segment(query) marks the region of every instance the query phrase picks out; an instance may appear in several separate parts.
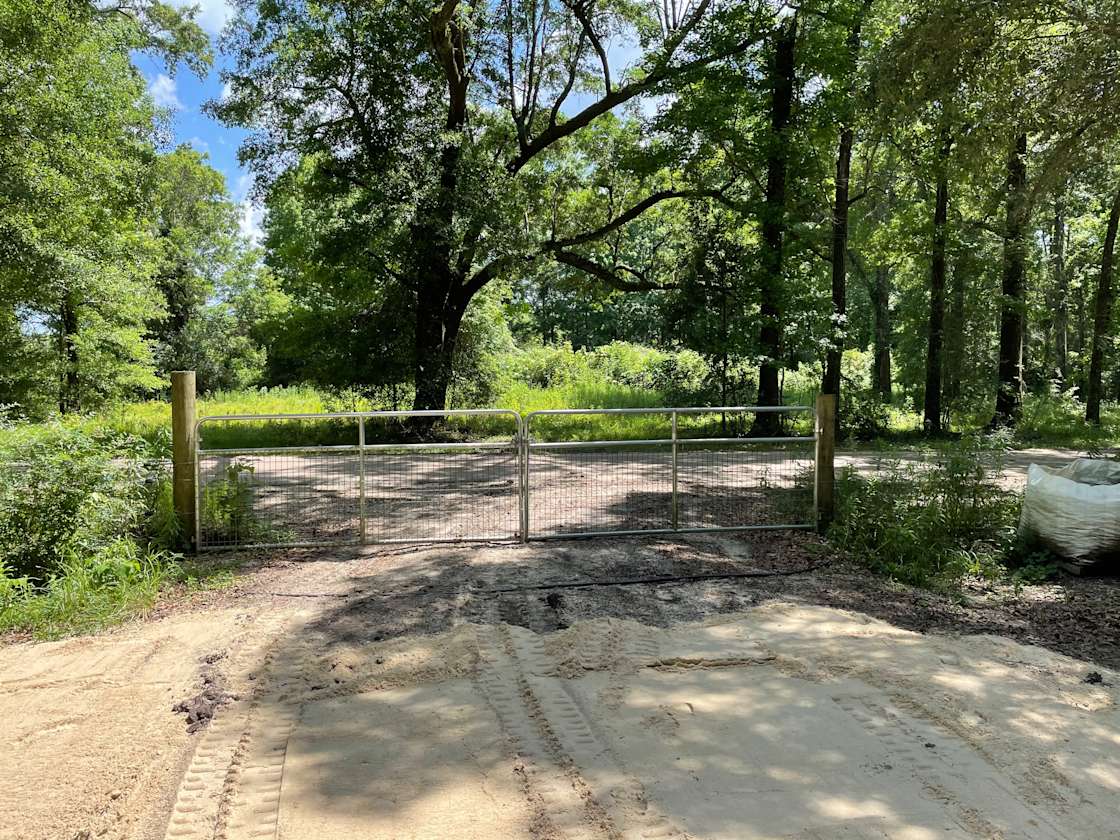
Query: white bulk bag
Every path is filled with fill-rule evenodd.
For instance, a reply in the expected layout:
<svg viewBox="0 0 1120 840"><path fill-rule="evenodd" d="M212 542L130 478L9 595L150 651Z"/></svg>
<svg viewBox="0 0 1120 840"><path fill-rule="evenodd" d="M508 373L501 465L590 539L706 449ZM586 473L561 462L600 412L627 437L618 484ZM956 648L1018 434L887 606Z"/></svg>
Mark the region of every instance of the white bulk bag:
<svg viewBox="0 0 1120 840"><path fill-rule="evenodd" d="M1034 535L1060 555L1082 561L1115 551L1120 552L1120 463L1098 459L1078 459L1063 467L1053 468L1030 464L1020 523L1020 532Z"/></svg>

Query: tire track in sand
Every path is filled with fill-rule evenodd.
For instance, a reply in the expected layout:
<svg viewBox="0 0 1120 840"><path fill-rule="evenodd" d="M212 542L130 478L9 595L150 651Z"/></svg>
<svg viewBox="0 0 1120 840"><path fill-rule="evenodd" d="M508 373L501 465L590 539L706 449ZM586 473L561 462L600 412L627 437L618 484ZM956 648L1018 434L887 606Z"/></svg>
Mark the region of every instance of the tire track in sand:
<svg viewBox="0 0 1120 840"><path fill-rule="evenodd" d="M480 630L481 659L484 665L480 681L507 732L513 737L524 758L531 791L539 792L545 821L563 837L603 836L623 840L653 840L657 838L686 838L685 834L650 802L642 785L621 766L569 688L569 681L557 675L557 666L546 651L543 637L503 625ZM643 659L657 655L655 646L648 638L631 645L623 634L609 633L602 639L592 657L600 663L613 663L629 653ZM579 831L572 832L577 807L584 812ZM593 827L599 834L586 833Z"/></svg>
<svg viewBox="0 0 1120 840"><path fill-rule="evenodd" d="M524 679L544 719L552 730L564 753L573 763L623 840L684 840L688 836L650 801L642 784L622 766L607 744L607 740L584 710L571 690L569 680L553 676L555 665L546 651L544 638L535 634L509 632L509 628L503 628L509 635L518 675ZM614 666L625 654L636 655L643 659L657 652L651 638L636 639L634 645L626 644L625 634L607 633L600 654L603 662Z"/></svg>
<svg viewBox="0 0 1120 840"><path fill-rule="evenodd" d="M266 619L250 630L250 637L237 654L236 665L249 669L253 687L251 696L220 708L200 738L180 785L165 834L166 840L235 840L276 836L283 763L288 741L304 692L299 690L309 654L304 643L280 651L281 641L294 638L289 617L277 616Z"/></svg>
<svg viewBox="0 0 1120 840"><path fill-rule="evenodd" d="M922 787L928 797L942 804L953 813L955 823L972 836L996 837L1020 840L1072 840L1071 836L1005 786L982 756L976 754L969 744L921 719L910 717L898 709L859 695L839 695L832 700L867 732L883 744L894 763L902 765ZM981 803L1005 814L1014 814L1015 824L1006 831L990 822L979 809L965 804L969 802ZM953 756L951 761L945 756L945 752Z"/></svg>
<svg viewBox="0 0 1120 840"><path fill-rule="evenodd" d="M524 674L519 670L508 626L479 626L478 637L480 664L476 684L497 716L503 731L512 741L520 761L518 769L535 812L533 830L535 837L569 840L594 840L619 837L608 817L596 803L590 790L542 714Z"/></svg>

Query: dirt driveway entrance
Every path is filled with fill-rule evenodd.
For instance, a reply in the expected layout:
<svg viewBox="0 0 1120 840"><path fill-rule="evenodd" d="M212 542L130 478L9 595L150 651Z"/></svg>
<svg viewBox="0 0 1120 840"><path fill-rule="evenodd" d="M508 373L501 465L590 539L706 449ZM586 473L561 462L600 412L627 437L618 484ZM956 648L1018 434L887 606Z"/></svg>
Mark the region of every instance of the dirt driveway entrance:
<svg viewBox="0 0 1120 840"><path fill-rule="evenodd" d="M103 637L0 649L0 838L59 838L541 838L1094 838L1120 838L1120 722L1115 647L1096 646L1093 663L990 634L992 630L1026 639L1066 620L1061 610L1089 596L1106 627L1118 614L1107 583L1070 581L1062 600L1041 592L1029 609L1053 609L1044 622L977 597L971 606L881 584L836 564L805 573L823 558L810 535L708 538L288 554L247 575L235 590ZM188 697L195 713L218 701L214 721L191 735L173 705ZM989 633L917 632L899 627L985 630Z"/></svg>

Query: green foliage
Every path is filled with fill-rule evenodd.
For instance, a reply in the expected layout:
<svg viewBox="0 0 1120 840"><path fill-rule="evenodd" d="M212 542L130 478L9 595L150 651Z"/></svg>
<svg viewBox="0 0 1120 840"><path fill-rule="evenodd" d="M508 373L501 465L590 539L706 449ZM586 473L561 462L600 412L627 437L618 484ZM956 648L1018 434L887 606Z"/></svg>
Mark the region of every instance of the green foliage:
<svg viewBox="0 0 1120 840"><path fill-rule="evenodd" d="M92 434L59 423L40 427L19 427L6 433L0 444L0 559L0 631L30 631L46 636L99 629L150 605L174 569L175 557L159 547L178 546L178 522L171 507L170 484L154 457L162 454L142 440L107 430Z"/></svg>
<svg viewBox="0 0 1120 840"><path fill-rule="evenodd" d="M149 481L146 517L144 528L145 535L153 547L161 550L174 551L183 547L185 541L182 521L174 507L173 490L173 483L169 475L163 474Z"/></svg>
<svg viewBox="0 0 1120 840"><path fill-rule="evenodd" d="M144 512L144 496L139 463L131 456L135 442L114 435L96 439L57 425L42 436L28 440L25 446L19 446L19 434L8 440L0 457L0 466L7 474L0 490L0 559L9 573L41 582L56 574L69 559L97 554L108 545L139 526Z"/></svg>
<svg viewBox="0 0 1120 840"><path fill-rule="evenodd" d="M0 633L12 631L31 632L42 638L52 638L75 633L93 632L120 622L151 606L155 601L163 585L175 579L175 560L170 554L147 552L130 539L122 538L105 544L90 556L68 558L37 588L27 581L0 576Z"/></svg>
<svg viewBox="0 0 1120 840"><path fill-rule="evenodd" d="M197 592L227 589L234 585L237 578L236 574L242 563L238 558L228 558L217 555L209 555L183 559L176 564L174 571L176 582L182 584L188 592Z"/></svg>
<svg viewBox="0 0 1120 840"><path fill-rule="evenodd" d="M933 462L891 462L869 476L846 471L839 483L837 519L829 532L829 540L849 556L880 573L909 584L942 589L957 585L965 576L994 576L1001 573L1003 560L1013 544L1018 510L1017 498L999 488L992 480L1002 464L1002 444L976 436L940 452Z"/></svg>
<svg viewBox="0 0 1120 840"><path fill-rule="evenodd" d="M1091 446L1114 445L1120 438L1120 406L1114 403L1102 406L1101 421L1099 425L1085 422L1085 404L1068 393L1057 395L1029 395L1024 399L1022 415L1015 429L1015 435L1018 442L1024 446L1043 445L1086 448Z"/></svg>
<svg viewBox="0 0 1120 840"><path fill-rule="evenodd" d="M235 544L242 542L260 543L278 541L278 537L265 522L256 516L254 509L255 487L253 482L254 466L241 462L235 461L225 466L223 478L205 482L199 501L199 514L201 526L214 541Z"/></svg>
<svg viewBox="0 0 1120 840"><path fill-rule="evenodd" d="M501 375L508 383L505 393L517 385L541 389L556 389L576 386L585 389L595 386L616 386L636 392L652 392L660 396L662 405L690 403L703 398L704 386L709 370L704 358L692 351L666 351L618 341L590 350L574 350L568 342L552 345L533 345L508 352L497 361ZM581 407L607 407L596 404ZM573 402L568 408L581 404Z"/></svg>

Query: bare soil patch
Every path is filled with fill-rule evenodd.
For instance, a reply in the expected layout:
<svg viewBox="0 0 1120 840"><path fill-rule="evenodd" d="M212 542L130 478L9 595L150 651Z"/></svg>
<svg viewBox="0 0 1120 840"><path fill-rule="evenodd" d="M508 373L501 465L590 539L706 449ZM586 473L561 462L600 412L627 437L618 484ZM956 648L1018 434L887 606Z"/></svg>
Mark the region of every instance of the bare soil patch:
<svg viewBox="0 0 1120 840"><path fill-rule="evenodd" d="M915 837L1109 837L1120 815L1118 687L1120 600L1113 580L1068 578L1044 587L974 589L955 599L895 586L829 557L815 536L799 534L296 552L248 557L249 572L231 590L161 606L156 618L99 637L0 648L0 778L0 838L352 837ZM175 704L198 695L193 734Z"/></svg>

